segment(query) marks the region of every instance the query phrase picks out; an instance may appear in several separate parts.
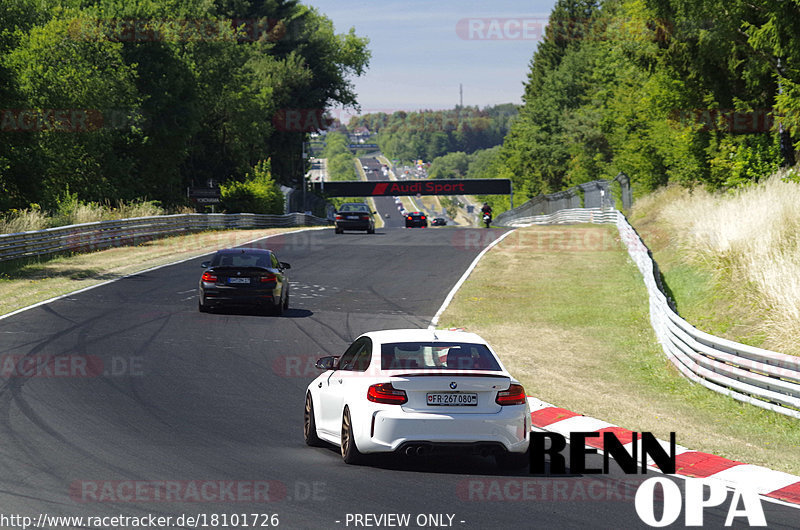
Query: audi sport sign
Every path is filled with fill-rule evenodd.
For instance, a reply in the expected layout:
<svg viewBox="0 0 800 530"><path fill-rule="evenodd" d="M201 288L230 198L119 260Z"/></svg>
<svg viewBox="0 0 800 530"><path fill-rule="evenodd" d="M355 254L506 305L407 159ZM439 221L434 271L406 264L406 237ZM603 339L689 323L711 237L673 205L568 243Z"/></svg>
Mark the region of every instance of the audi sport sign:
<svg viewBox="0 0 800 530"><path fill-rule="evenodd" d="M389 180L385 181L330 181L322 183L313 183L314 191L333 197L393 196L424 195L476 195L511 194L511 181L507 179L443 179L439 180L398 181Z"/></svg>

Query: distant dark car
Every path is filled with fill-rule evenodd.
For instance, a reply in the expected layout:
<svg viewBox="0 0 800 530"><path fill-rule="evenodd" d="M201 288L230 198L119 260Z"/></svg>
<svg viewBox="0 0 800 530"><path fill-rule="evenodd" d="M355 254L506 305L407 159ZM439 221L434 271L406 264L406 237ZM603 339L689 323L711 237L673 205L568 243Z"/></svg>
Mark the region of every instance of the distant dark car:
<svg viewBox="0 0 800 530"><path fill-rule="evenodd" d="M284 271L291 267L288 263L280 262L273 252L266 249L244 248L233 248L218 251L210 261L201 264L206 270L203 274L199 283L199 311L208 312L215 307L226 306L242 306L262 309L272 314L281 315L289 306L289 281Z"/></svg>
<svg viewBox="0 0 800 530"><path fill-rule="evenodd" d="M434 226L444 226L447 224L446 219L441 217L438 217L433 219L432 224Z"/></svg>
<svg viewBox="0 0 800 530"><path fill-rule="evenodd" d="M366 230L367 233L372 234L375 232L375 226L373 214L377 212L373 212L366 203L343 203L336 212L335 221L335 234L341 234L345 230Z"/></svg>
<svg viewBox="0 0 800 530"><path fill-rule="evenodd" d="M405 222L406 228L418 227L427 228L428 224L427 217L423 213L419 212L411 212L406 215Z"/></svg>

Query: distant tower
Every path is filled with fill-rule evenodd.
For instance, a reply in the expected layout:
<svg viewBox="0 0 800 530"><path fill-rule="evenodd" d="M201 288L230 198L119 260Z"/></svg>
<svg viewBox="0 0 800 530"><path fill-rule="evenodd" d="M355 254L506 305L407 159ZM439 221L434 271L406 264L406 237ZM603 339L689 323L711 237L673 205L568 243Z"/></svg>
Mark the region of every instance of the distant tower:
<svg viewBox="0 0 800 530"><path fill-rule="evenodd" d="M463 85L461 84L460 83L459 88L460 98L459 107L463 108Z"/></svg>

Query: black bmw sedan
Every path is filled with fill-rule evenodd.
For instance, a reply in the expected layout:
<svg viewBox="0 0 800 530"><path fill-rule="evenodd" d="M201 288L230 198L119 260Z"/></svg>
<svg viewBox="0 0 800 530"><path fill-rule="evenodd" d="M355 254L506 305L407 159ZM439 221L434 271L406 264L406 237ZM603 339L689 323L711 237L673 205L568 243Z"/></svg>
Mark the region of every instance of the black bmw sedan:
<svg viewBox="0 0 800 530"><path fill-rule="evenodd" d="M289 281L284 271L291 267L288 263L280 262L272 251L264 249L246 248L232 248L217 251L212 260L201 264L206 270L199 281L199 311L207 312L216 307L225 306L249 306L264 310L275 315L281 315L288 308L289 298Z"/></svg>
<svg viewBox="0 0 800 530"><path fill-rule="evenodd" d="M375 224L373 216L376 212L371 210L367 204L363 203L344 203L338 208L335 218L335 234L341 234L345 230L364 230L369 234L375 234Z"/></svg>
<svg viewBox="0 0 800 530"><path fill-rule="evenodd" d="M418 227L427 228L428 224L427 217L423 213L419 212L412 212L407 214L406 218L405 223L406 228Z"/></svg>

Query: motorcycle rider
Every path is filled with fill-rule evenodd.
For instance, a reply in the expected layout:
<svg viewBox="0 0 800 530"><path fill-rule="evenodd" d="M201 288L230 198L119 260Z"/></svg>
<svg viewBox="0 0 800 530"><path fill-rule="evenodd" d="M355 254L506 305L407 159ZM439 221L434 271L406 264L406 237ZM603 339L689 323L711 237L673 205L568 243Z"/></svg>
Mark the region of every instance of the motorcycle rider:
<svg viewBox="0 0 800 530"><path fill-rule="evenodd" d="M491 206L488 205L488 203L484 202L482 207L481 209L482 215L486 224L487 228L488 228L492 218L492 210ZM486 216L488 216L488 220L487 221Z"/></svg>

